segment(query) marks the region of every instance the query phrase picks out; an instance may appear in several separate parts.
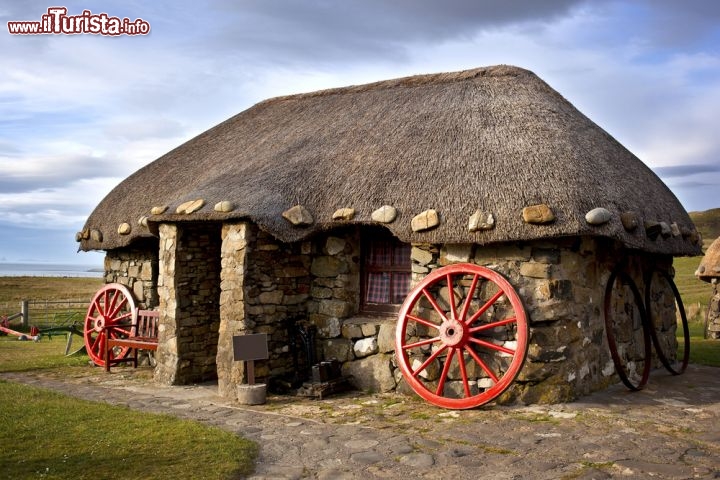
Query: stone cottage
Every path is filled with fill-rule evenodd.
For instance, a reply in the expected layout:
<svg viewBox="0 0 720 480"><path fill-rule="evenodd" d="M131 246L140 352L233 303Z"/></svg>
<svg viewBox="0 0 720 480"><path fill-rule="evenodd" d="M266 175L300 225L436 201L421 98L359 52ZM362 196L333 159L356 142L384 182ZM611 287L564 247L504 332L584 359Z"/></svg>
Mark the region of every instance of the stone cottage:
<svg viewBox="0 0 720 480"><path fill-rule="evenodd" d="M713 293L708 306L706 314L705 337L709 339L720 339L720 255L720 237L713 241L707 250L695 274L699 279L713 284Z"/></svg>
<svg viewBox="0 0 720 480"><path fill-rule="evenodd" d="M170 385L217 378L221 395L232 397L245 376L243 364L232 360L232 335L268 332L270 359L256 363L256 375L265 378L293 373L292 340L288 325L314 329L318 359L337 358L359 388L377 391L408 390L394 348L419 341L417 355L427 359L426 369L414 376L438 386L430 367L443 372L448 385L460 379L461 390L482 389L486 371L510 352L522 353L524 364L500 402L563 402L616 382L605 337L602 304L610 271L621 263L641 289L646 273L655 267L671 271L673 257L700 254L700 239L686 211L662 181L642 162L530 71L506 65L451 73L424 75L266 100L204 132L132 174L102 200L77 236L81 250L105 250L105 280L128 285L141 305L161 310L161 326L155 380ZM506 278L522 303L514 306L516 316L527 315L527 336L517 348L517 332L492 324L494 333L454 357L486 359L478 352L482 345L498 349L498 358L485 360L489 368L449 363L419 326L398 340L398 310L420 282L444 265L482 265ZM469 268L435 287L437 309L421 298L416 307L437 315L440 308L468 311L486 303L494 289L477 284ZM639 322L621 285L617 290L615 311L628 315L626 331L617 336L631 364ZM485 315L502 315L508 294L487 302ZM445 328L442 333L449 342L458 331ZM674 330L662 333L674 343ZM476 295L462 305L459 298Z"/></svg>

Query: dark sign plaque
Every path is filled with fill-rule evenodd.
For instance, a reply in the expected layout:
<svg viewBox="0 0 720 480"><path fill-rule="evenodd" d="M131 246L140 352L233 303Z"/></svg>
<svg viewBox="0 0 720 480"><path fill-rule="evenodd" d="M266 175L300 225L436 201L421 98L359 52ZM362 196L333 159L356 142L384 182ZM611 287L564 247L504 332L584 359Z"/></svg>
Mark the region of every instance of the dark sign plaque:
<svg viewBox="0 0 720 480"><path fill-rule="evenodd" d="M233 336L233 346L234 360L238 361L261 360L269 358L268 347L267 334L263 333L259 334L238 335Z"/></svg>

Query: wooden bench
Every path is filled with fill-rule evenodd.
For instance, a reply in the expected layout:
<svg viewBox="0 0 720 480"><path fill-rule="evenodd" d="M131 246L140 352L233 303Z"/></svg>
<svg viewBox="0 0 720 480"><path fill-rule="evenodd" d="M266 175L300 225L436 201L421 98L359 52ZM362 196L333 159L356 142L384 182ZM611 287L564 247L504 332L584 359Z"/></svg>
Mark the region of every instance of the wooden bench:
<svg viewBox="0 0 720 480"><path fill-rule="evenodd" d="M133 362L133 366L137 369L138 359L138 350L151 350L156 351L158 347L158 334L159 312L151 310L144 310L136 309L134 316L133 323L129 325L115 325L106 327L106 342L104 355L105 367L106 371L110 372L110 366L125 362ZM128 355L124 358L111 358L111 352L114 347L127 348L132 350L131 355ZM114 330L120 330L124 333L131 332L125 338L115 337Z"/></svg>

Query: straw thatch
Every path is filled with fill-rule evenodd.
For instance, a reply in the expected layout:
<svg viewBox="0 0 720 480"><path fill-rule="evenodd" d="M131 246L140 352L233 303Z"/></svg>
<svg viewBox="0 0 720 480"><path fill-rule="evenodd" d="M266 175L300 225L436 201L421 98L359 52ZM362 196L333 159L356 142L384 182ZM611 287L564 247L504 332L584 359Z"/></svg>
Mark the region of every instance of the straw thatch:
<svg viewBox="0 0 720 480"><path fill-rule="evenodd" d="M700 253L692 235L694 224L673 194L648 167L531 72L507 65L453 73L417 76L364 85L272 99L260 103L218 125L159 158L123 181L95 208L80 235L82 249L113 249L130 244L135 238L151 234L137 223L139 217L148 215L151 228L159 222L251 220L282 241L292 242L344 223L372 223L371 212L386 204L397 208L397 219L385 226L404 242L417 242L482 244L563 236L596 235L617 239L632 248L678 255L694 255ZM546 225L525 224L521 215L524 206L546 203L557 219ZM439 213L439 227L415 233L409 223L414 216L431 208ZM478 209L494 215L494 229L469 232L468 219ZM676 223L675 234L647 238L643 221ZM292 206L300 204L311 217L311 225L295 226L281 215ZM593 227L584 220L586 212L602 206L613 215L608 223ZM619 216L628 210L639 213L640 227L632 231L624 229ZM175 214L179 204L201 198L206 204L193 214ZM344 206L356 210L353 220L333 221L333 213ZM212 206L224 200L236 208L230 212L216 212ZM118 226L126 222L132 227L130 234L118 235ZM152 206L170 206L164 214L150 215ZM94 229L103 235L89 235Z"/></svg>
<svg viewBox="0 0 720 480"><path fill-rule="evenodd" d="M708 248L695 273L698 278L703 281L710 282L714 279L720 279L720 237L719 237L713 241Z"/></svg>

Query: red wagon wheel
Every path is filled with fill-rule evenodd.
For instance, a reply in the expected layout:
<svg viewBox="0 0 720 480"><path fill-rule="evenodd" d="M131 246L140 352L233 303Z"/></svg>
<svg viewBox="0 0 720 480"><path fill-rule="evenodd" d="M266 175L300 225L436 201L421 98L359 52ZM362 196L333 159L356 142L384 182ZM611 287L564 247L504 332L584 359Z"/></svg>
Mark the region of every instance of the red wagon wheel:
<svg viewBox="0 0 720 480"><path fill-rule="evenodd" d="M528 348L528 321L521 299L508 281L497 272L475 264L456 264L437 269L425 277L410 293L401 307L396 333L396 357L405 380L417 394L434 405L452 409L465 409L480 406L494 399L507 389L522 368Z"/></svg>
<svg viewBox="0 0 720 480"><path fill-rule="evenodd" d="M666 369L674 375L682 374L687 367L689 361L690 347L690 337L687 317L680 294L671 276L663 270L654 269L650 272L646 281L645 300L650 328L650 335L658 357ZM665 297L664 292L652 292L653 280L656 274L666 281L673 293L674 298L672 315L666 319L655 313L653 306L659 304L663 306ZM675 312L679 312L683 331L683 355L681 360L677 358L678 345L676 343L677 318ZM671 332L662 337L666 340L664 344L656 332Z"/></svg>
<svg viewBox="0 0 720 480"><path fill-rule="evenodd" d="M131 335L132 331L130 326L135 309L135 302L131 293L124 285L113 283L104 286L95 294L88 309L84 324L84 341L87 352L93 362L99 366L105 366L104 356L107 331L104 327L128 325L127 329L121 328L115 328L111 330L112 338L124 338ZM130 349L123 347L110 352L111 359L118 358L124 358Z"/></svg>
<svg viewBox="0 0 720 480"><path fill-rule="evenodd" d="M612 271L607 284L604 299L604 313L608 345L616 371L621 380L629 389L634 391L641 390L648 380L652 361L651 356L650 329L642 297L635 283L629 275L623 271L623 266L619 265ZM636 337L634 326L639 322L642 332L642 339ZM627 302L628 288L634 303ZM618 280L620 285L614 297L613 293ZM638 371L637 366L639 362L643 363L642 371ZM639 343L643 344L638 348Z"/></svg>

